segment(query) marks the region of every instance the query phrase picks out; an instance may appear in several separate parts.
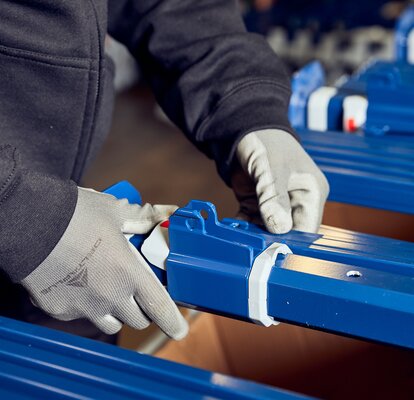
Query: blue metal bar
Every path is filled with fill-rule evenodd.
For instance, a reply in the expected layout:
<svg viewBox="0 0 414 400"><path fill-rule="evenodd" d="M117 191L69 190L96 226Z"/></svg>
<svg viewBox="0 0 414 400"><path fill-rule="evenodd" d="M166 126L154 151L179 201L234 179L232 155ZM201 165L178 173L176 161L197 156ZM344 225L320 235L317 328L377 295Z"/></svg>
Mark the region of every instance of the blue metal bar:
<svg viewBox="0 0 414 400"><path fill-rule="evenodd" d="M90 340L40 327L0 317L0 398L9 399L111 399L203 399L207 398L222 399L279 399L283 400L305 398L295 394L223 375L181 365Z"/></svg>
<svg viewBox="0 0 414 400"><path fill-rule="evenodd" d="M170 252L167 259L167 288L171 296L176 302L186 306L249 321L252 317L249 308L249 280L253 265L258 256L276 242L288 245L294 253L278 259L267 282L267 312L272 318L320 329L414 349L414 247L412 243L377 237L324 226L317 235L295 231L284 235L274 235L246 222L229 219L218 221L215 207L210 203L194 200L179 210L170 218L169 235ZM124 182L113 191L119 198L123 197L123 185L129 185Z"/></svg>
<svg viewBox="0 0 414 400"><path fill-rule="evenodd" d="M327 176L331 186L330 200L399 212L414 214L414 136L386 136L378 137L353 135L336 132L316 132L302 129L298 131L304 147Z"/></svg>
<svg viewBox="0 0 414 400"><path fill-rule="evenodd" d="M410 348L414 348L413 332L414 328L414 244L322 226L319 235L303 234L296 231L283 236L283 241L289 245L294 254L278 261L269 278L268 313L281 320L294 322L310 327L373 340ZM268 243L275 239L274 235L262 234Z"/></svg>

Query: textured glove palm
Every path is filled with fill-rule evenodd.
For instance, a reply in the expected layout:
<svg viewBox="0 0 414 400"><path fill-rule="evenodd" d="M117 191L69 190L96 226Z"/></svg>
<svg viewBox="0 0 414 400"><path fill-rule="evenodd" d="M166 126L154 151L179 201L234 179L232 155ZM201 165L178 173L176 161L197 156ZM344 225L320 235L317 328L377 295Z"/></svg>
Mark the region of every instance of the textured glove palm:
<svg viewBox="0 0 414 400"><path fill-rule="evenodd" d="M71 320L79 318L87 318L105 333L113 334L120 330L123 323L137 329L144 329L153 321L167 334L176 339L182 339L187 333L189 327L165 289L140 254L128 241L124 234L143 234L148 232L158 223L166 219L175 211L176 207L172 206L131 205L125 200L117 200L112 196L85 189L79 188L77 205L70 224L58 244L44 262L28 276L22 282L36 304L48 314L60 320Z"/></svg>
<svg viewBox="0 0 414 400"><path fill-rule="evenodd" d="M264 223L267 229L273 233L285 233L292 229L309 232L316 232L320 225L323 213L323 209L329 192L329 185L324 175L297 141L287 132L269 129L250 133L241 140L237 148L237 157L240 164L239 168L235 168L232 178L232 187L240 203L239 217L258 224Z"/></svg>

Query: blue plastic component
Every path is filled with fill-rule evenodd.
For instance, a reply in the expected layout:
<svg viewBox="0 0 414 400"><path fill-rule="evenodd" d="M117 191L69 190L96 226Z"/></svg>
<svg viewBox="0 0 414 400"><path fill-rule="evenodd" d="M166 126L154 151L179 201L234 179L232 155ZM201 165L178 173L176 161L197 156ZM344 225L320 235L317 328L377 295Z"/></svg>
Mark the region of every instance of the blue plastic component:
<svg viewBox="0 0 414 400"><path fill-rule="evenodd" d="M289 119L293 127L297 129L306 128L307 124L307 106L310 95L317 89L325 84L325 76L322 65L316 61L307 65L295 74L292 79L292 94L288 113Z"/></svg>
<svg viewBox="0 0 414 400"><path fill-rule="evenodd" d="M327 126L328 130L332 130L337 131L341 129L343 124L343 104L345 95L341 94L338 94L332 98L328 106L328 117Z"/></svg>
<svg viewBox="0 0 414 400"><path fill-rule="evenodd" d="M187 306L213 310L221 314L226 314L238 318L249 319L247 302L248 298L248 279L254 259L266 247L264 239L259 235L222 224L218 222L215 207L210 203L199 201L191 201L187 206L178 210L170 219L169 235L170 243L170 252L167 262L167 273L168 291L174 300ZM206 213L206 219L201 215L202 210Z"/></svg>
<svg viewBox="0 0 414 400"><path fill-rule="evenodd" d="M397 60L403 62L407 62L408 44L407 40L409 35L414 28L414 6L409 6L399 19L396 27L395 36L395 55Z"/></svg>
<svg viewBox="0 0 414 400"><path fill-rule="evenodd" d="M127 199L131 204L135 204L142 205L142 199L141 195L137 189L127 181L121 181L105 189L104 193L112 195L120 199ZM145 238L145 236L141 236L141 239ZM135 235L136 237L140 237L140 235Z"/></svg>
<svg viewBox="0 0 414 400"><path fill-rule="evenodd" d="M297 399L306 397L284 391L227 376L189 367L64 333L0 317L0 399L106 399L110 400L125 399L251 399Z"/></svg>
<svg viewBox="0 0 414 400"><path fill-rule="evenodd" d="M365 129L365 133L375 135L381 135L389 133L396 134L410 135L414 136L414 115L413 111L414 97L414 66L406 64L393 64L384 62L375 64L377 68L369 74L367 82L367 92L368 104L367 119Z"/></svg>
<svg viewBox="0 0 414 400"><path fill-rule="evenodd" d="M414 115L412 111L412 105L414 101L414 66L406 63L396 62L376 61L367 65L360 71L343 84L339 89L344 94L358 94L365 95L368 100L368 106L366 126L364 130L366 134L376 135L393 134L414 135Z"/></svg>
<svg viewBox="0 0 414 400"><path fill-rule="evenodd" d="M414 137L402 136L382 136L378 137L362 136L333 132L315 132L307 130L298 130L302 145L315 161L328 178L330 185L329 200L405 213L414 214Z"/></svg>
<svg viewBox="0 0 414 400"><path fill-rule="evenodd" d="M383 342L414 349L413 329L414 321L414 244L346 231L339 229L323 227L319 235L305 234L296 231L282 236L294 253L283 260L278 260L269 278L268 313L280 320L294 322L309 327ZM259 230L255 227L249 226L251 231L259 231L268 244L274 241L276 236Z"/></svg>
<svg viewBox="0 0 414 400"><path fill-rule="evenodd" d="M236 220L218 221L214 206L210 203L192 200L187 206L180 209L170 218L169 236L170 242L170 253L167 260L167 289L174 300L184 305L241 319L248 320L248 279L254 260L259 253L273 242L285 243L291 248L294 254L278 260L268 282L268 313L276 319L320 329L406 347L414 349L414 336L412 330L414 323L414 244L331 228L322 228L319 234L294 232L284 235L276 235L266 232L251 224Z"/></svg>

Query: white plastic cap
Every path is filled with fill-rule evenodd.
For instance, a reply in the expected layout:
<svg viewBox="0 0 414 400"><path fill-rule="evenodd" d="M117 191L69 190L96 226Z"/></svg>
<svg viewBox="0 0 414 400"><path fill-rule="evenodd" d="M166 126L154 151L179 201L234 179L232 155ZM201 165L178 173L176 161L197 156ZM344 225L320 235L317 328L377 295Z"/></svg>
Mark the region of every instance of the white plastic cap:
<svg viewBox="0 0 414 400"><path fill-rule="evenodd" d="M343 104L343 128L345 132L355 132L362 128L366 122L367 116L368 102L367 98L357 95L345 97Z"/></svg>

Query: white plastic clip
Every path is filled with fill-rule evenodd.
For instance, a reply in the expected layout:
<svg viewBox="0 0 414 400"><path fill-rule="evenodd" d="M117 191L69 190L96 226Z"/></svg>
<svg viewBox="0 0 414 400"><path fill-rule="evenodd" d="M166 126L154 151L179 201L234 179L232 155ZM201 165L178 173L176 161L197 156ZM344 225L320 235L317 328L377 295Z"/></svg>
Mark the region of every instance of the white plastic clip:
<svg viewBox="0 0 414 400"><path fill-rule="evenodd" d="M414 29L412 29L408 36L407 44L408 48L407 60L409 64L414 64Z"/></svg>
<svg viewBox="0 0 414 400"><path fill-rule="evenodd" d="M307 113L307 120L308 118L307 127L308 129L318 131L328 131L328 116L329 104L331 100L338 93L337 89L332 87L320 87L311 94L308 100Z"/></svg>
<svg viewBox="0 0 414 400"><path fill-rule="evenodd" d="M278 254L292 254L292 252L287 245L279 243L273 243L257 256L252 267L248 282L248 287L249 293L248 304L249 318L257 324L267 326L276 325L280 322L275 321L274 318L268 315L267 305L268 289L268 281L272 267L274 266Z"/></svg>

